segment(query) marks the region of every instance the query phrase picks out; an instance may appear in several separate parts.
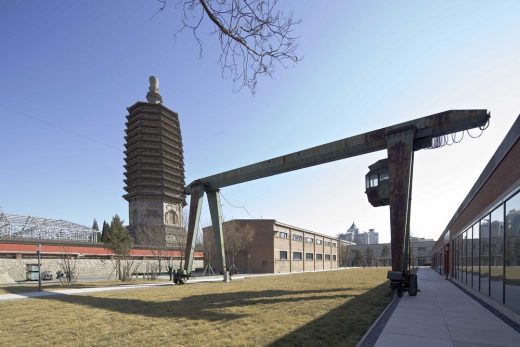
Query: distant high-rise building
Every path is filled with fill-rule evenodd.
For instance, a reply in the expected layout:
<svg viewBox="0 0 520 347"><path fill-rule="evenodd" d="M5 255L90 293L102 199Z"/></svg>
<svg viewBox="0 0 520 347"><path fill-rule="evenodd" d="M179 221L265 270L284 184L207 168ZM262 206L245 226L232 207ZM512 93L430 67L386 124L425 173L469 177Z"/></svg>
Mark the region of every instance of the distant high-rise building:
<svg viewBox="0 0 520 347"><path fill-rule="evenodd" d="M378 232L375 232L375 229L369 229L368 233L367 234L367 238L368 244L376 244L380 243L378 241Z"/></svg>
<svg viewBox="0 0 520 347"><path fill-rule="evenodd" d="M379 236L378 232L375 232L375 229L371 229L367 232L359 232L359 227L358 229L354 222L353 222L350 228L344 233L338 234L338 238L342 240L352 242L358 245L371 244L378 244Z"/></svg>
<svg viewBox="0 0 520 347"><path fill-rule="evenodd" d="M354 222L353 222L350 228L344 233L338 235L339 239L346 241L353 242L357 242L355 241L358 237L359 230L356 226Z"/></svg>

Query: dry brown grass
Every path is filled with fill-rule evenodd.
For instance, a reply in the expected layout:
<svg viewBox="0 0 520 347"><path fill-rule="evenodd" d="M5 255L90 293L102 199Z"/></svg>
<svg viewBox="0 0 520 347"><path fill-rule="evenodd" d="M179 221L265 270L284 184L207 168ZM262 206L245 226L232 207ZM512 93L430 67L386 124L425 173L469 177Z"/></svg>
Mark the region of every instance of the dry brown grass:
<svg viewBox="0 0 520 347"><path fill-rule="evenodd" d="M124 291L0 302L0 346L62 345L71 346L209 346L330 346L335 345L354 346L391 299L385 283L387 269L352 269L348 270L278 276L269 276L235 281L231 283L208 283L180 286L154 287Z"/></svg>

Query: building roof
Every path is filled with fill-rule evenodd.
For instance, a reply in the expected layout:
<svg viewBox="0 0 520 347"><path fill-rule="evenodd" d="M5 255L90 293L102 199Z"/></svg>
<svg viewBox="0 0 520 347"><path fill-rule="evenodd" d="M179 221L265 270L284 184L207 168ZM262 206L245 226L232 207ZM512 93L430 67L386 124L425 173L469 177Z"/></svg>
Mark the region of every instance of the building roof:
<svg viewBox="0 0 520 347"><path fill-rule="evenodd" d="M268 222L284 227L304 232L312 233L320 236L325 237L336 240L338 240L338 236L333 236L317 232L299 227L281 222L278 221L274 219L233 219L231 220L223 222L226 223L236 221L241 222L239 221L250 222Z"/></svg>
<svg viewBox="0 0 520 347"><path fill-rule="evenodd" d="M442 243L443 238L449 231L452 226L462 214L493 173L515 144L520 138L520 115L519 115L493 155L461 204L449 222L437 241Z"/></svg>
<svg viewBox="0 0 520 347"><path fill-rule="evenodd" d="M358 229L357 227L354 222L354 220L350 228L347 229L347 232L350 232L359 231L359 227Z"/></svg>
<svg viewBox="0 0 520 347"><path fill-rule="evenodd" d="M46 218L0 213L0 238L7 239L30 239L53 240L68 240L73 241L96 242L97 238L98 232L91 228L64 220L57 220Z"/></svg>

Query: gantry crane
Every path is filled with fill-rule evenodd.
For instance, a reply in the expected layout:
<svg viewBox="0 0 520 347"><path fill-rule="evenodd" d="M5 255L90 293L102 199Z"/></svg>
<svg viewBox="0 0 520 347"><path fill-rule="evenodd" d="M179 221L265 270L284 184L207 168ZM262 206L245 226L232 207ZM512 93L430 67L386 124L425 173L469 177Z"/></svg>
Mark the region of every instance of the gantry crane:
<svg viewBox="0 0 520 347"><path fill-rule="evenodd" d="M219 190L224 187L317 165L386 149L388 158L371 166L372 173L385 171L380 186L367 184L367 194L370 202L375 206L390 205L391 246L392 268L388 275L392 286L398 290L398 294L407 289L414 296L417 289L416 277L409 273L407 255L410 236L410 210L414 151L431 147L434 138L478 127L484 127L491 117L486 109L477 110L451 110L405 122L303 150L195 180L185 187L185 194L192 196L190 202L186 253L187 259L183 270L178 273L177 282L181 283L190 276L192 267L196 232L199 226L201 210L204 194L207 195L217 253L222 262L222 268L226 274L225 249L223 240L222 217Z"/></svg>

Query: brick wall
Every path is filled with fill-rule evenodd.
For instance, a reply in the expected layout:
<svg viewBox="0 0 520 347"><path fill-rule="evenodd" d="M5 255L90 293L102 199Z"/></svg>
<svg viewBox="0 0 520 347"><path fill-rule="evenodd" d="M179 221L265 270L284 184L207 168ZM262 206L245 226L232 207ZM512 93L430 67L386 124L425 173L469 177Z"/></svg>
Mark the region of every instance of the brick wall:
<svg viewBox="0 0 520 347"><path fill-rule="evenodd" d="M91 259L81 258L77 258L76 263L77 271L79 278L100 277L115 278L114 263L112 260L104 258ZM0 258L0 273L7 273L13 280L17 281L26 279L26 264L37 264L37 257L33 258ZM56 272L62 270L62 260L58 258L43 258L41 262L42 264L42 271L51 271L55 277ZM138 273L150 272L150 269L157 268L159 262L155 259L135 259L134 264ZM194 260L194 268L201 268L203 265L201 260ZM163 272L166 272L167 261L162 261ZM174 259L174 268L179 267L179 261Z"/></svg>
<svg viewBox="0 0 520 347"><path fill-rule="evenodd" d="M509 191L512 186L520 180L520 165L518 161L520 157L520 141L517 141L508 153L497 167L483 186L464 210L459 217L453 224L450 231L452 238L457 233L467 226L478 217L500 198L503 193Z"/></svg>

